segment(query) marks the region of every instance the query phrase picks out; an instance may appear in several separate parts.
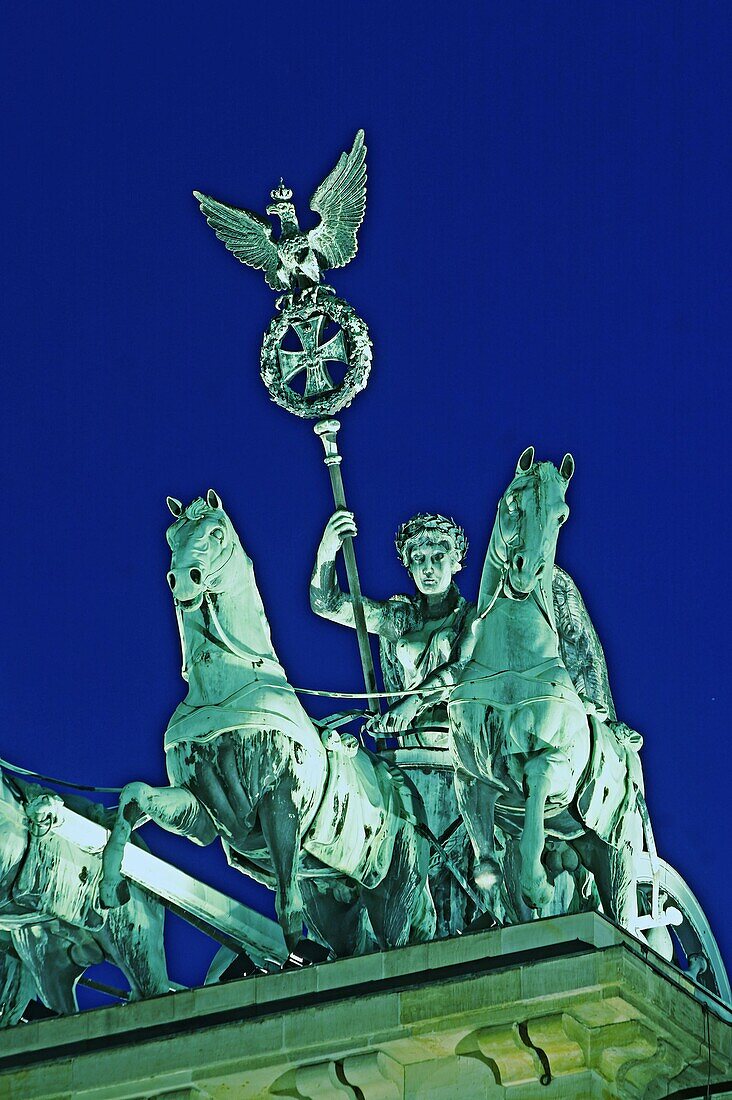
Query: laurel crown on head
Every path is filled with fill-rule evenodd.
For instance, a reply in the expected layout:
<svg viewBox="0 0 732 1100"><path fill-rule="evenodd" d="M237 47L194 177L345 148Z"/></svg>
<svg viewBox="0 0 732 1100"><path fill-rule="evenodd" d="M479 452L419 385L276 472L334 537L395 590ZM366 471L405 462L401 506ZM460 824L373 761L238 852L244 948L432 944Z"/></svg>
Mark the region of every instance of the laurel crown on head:
<svg viewBox="0 0 732 1100"><path fill-rule="evenodd" d="M288 188L284 184L283 178L281 177L278 187L270 192L271 197L275 202L288 201L292 199L293 192Z"/></svg>
<svg viewBox="0 0 732 1100"><path fill-rule="evenodd" d="M395 545L402 564L408 569L410 550L416 541L431 537L436 540L445 539L450 545L458 563L462 563L466 556L469 544L464 530L451 518L439 514L419 513L400 526L395 536Z"/></svg>

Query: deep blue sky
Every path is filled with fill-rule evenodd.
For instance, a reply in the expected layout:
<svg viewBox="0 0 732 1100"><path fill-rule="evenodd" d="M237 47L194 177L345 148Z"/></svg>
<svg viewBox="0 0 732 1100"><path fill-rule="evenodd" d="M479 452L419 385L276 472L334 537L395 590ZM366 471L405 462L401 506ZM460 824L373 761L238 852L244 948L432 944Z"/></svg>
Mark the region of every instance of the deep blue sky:
<svg viewBox="0 0 732 1100"><path fill-rule="evenodd" d="M166 583L166 493L187 501L213 485L221 495L254 561L280 656L296 685L359 689L355 637L310 615L306 585L319 532L330 511L327 475L311 427L271 405L258 376L258 349L275 297L258 274L239 266L208 229L190 193L193 187L261 212L282 173L305 221L308 197L361 126L367 131L369 196L358 257L331 280L368 321L376 348L371 383L342 418L347 492L361 523L357 549L364 591L380 597L405 588L391 538L398 523L419 509L453 513L467 529L473 546L460 585L474 595L497 499L527 443L555 462L569 449L578 463L558 559L577 579L604 643L619 714L644 734L643 763L659 849L696 890L730 961L729 788L729 461L727 453L730 323L730 8L719 3L290 4L273 5L18 5L4 14L2 135L4 210L2 225L5 534L4 723L0 754L31 768L102 785L164 778L162 731L182 692L175 621ZM240 897L252 897L247 881L223 866L222 856L147 831L151 845ZM175 976L195 980L176 945Z"/></svg>

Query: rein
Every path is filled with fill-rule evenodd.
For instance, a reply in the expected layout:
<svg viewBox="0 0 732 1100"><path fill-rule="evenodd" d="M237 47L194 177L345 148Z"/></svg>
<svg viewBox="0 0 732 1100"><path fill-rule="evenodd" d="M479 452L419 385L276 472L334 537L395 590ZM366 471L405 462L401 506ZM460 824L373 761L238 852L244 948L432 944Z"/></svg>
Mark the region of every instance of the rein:
<svg viewBox="0 0 732 1100"><path fill-rule="evenodd" d="M510 541L506 538L503 532L501 517L501 508L506 494L498 502L495 525L500 541L502 553L495 553L501 568L500 575L495 589L487 606L476 619L473 628L487 617L495 605L505 584L509 569L508 560L508 549L515 540L515 535ZM489 553L492 548L489 543Z"/></svg>
<svg viewBox="0 0 732 1100"><path fill-rule="evenodd" d="M476 618L471 629L488 616L493 609L503 589L509 571L508 550L516 540L516 535L509 539L504 534L501 517L501 507L505 498L505 493L498 504L495 527L498 536L500 549L496 556L500 565L500 575L487 607ZM381 692L345 692L295 687L291 685L296 694L327 698L355 700L390 699L397 695L401 698L425 694L424 688L420 687L399 691ZM230 654L249 663L263 659L252 652L243 650L226 632L217 614L210 589L206 587L203 593L203 599L209 614L211 625L221 643ZM182 609L176 601L175 607L182 654L181 676L188 683L188 665ZM233 544L229 556L217 569L208 574L205 579L206 584L225 569L231 560L234 550ZM556 634L556 629L541 601L534 597L549 626Z"/></svg>
<svg viewBox="0 0 732 1100"><path fill-rule="evenodd" d="M187 662L187 653L186 651L182 609L178 601L174 599L176 616L182 654L181 676L185 682L189 681ZM206 583L219 574L227 566L233 557L234 549L234 544L232 543L230 552L227 558L218 568L207 574L206 579ZM204 591L204 596L210 609L213 610L209 597L210 593L208 587ZM221 633L221 626L216 619L217 627ZM241 654L235 654L241 656Z"/></svg>
<svg viewBox="0 0 732 1100"><path fill-rule="evenodd" d="M218 636L219 640L230 654L249 663L260 662L267 659L255 654L251 651L247 652L240 648L224 629L217 614L210 589L206 588L203 593L203 601L207 608L211 624ZM368 700L375 698L389 699L396 695L404 696L425 695L422 688L408 689L398 692L343 692L292 687L296 694L338 699ZM175 607L182 654L181 676L188 683L188 666L182 609L176 600ZM206 584L213 577L220 573L229 563L233 554L233 546L231 553L225 562L206 577ZM435 691L440 690L436 686Z"/></svg>
<svg viewBox="0 0 732 1100"><path fill-rule="evenodd" d="M204 593L204 599L213 625L218 633L220 640L233 656L259 666L266 661L273 663L272 659L257 654L250 650L248 652L240 649L225 631L216 613L215 607L210 593L207 589Z"/></svg>
<svg viewBox="0 0 732 1100"><path fill-rule="evenodd" d="M402 692L343 692L298 688L292 687L296 693L322 697L353 699L387 698L396 694L405 696L424 694L423 690L419 688L406 690ZM211 617L211 622L218 634L220 640L232 655L249 662L253 659L251 651L247 653L243 652L228 635L221 624L208 591L203 595Z"/></svg>

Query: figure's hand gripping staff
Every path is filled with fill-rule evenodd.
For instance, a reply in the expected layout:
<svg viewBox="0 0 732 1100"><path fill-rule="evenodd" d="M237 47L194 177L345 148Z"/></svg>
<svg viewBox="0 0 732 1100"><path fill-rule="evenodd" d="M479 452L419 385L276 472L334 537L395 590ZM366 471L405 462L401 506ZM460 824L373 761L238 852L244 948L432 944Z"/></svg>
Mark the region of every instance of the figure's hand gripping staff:
<svg viewBox="0 0 732 1100"><path fill-rule="evenodd" d="M343 542L343 551L350 594L366 690L370 696L368 700L369 708L374 715L380 713L379 699L376 697L377 689L374 665L369 643L360 584L352 538L348 535ZM347 509L341 469L342 457L338 450L337 435L340 428L340 422L334 419L319 421L314 427L314 432L320 437L325 453L325 462L329 472L335 505L337 509Z"/></svg>

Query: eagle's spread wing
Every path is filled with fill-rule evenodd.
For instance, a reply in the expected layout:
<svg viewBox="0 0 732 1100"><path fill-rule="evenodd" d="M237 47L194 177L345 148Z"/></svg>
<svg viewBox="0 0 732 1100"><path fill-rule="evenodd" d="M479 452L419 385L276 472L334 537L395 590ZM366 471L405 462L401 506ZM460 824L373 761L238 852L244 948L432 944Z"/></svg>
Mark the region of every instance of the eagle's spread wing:
<svg viewBox="0 0 732 1100"><path fill-rule="evenodd" d="M342 153L335 168L316 190L310 201L311 210L321 215L321 223L308 234L309 245L325 260L324 269L342 267L351 260L357 251L357 232L363 220L366 200L366 150L363 131L359 129L350 154Z"/></svg>
<svg viewBox="0 0 732 1100"><path fill-rule="evenodd" d="M616 714L609 683L606 662L601 644L578 589L570 576L556 565L553 574L553 602L562 659L579 694L607 712L610 719L616 721Z"/></svg>
<svg viewBox="0 0 732 1100"><path fill-rule="evenodd" d="M273 290L282 289L277 275L278 255L276 244L272 241L272 226L267 220L250 211L234 207L198 192L193 192L208 223L214 230L217 236L239 261L255 268L264 270L266 281Z"/></svg>

